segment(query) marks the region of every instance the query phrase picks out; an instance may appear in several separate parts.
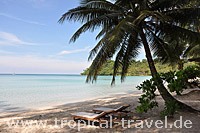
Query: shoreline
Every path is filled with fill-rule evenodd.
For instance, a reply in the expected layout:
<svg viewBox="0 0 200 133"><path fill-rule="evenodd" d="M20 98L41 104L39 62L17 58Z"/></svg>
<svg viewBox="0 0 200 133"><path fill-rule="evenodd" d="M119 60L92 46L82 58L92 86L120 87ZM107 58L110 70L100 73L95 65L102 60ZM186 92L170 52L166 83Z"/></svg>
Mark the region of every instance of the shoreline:
<svg viewBox="0 0 200 133"><path fill-rule="evenodd" d="M31 132L35 133L42 132L50 132L54 133L63 132L77 133L79 129L75 128L70 128L66 126L60 129L56 128L43 128L39 129L34 127L28 127L8 128L7 122L10 120L47 120L51 126L54 122L55 118L59 120L73 120L71 113L78 112L90 111L94 108L99 107L109 107L116 108L124 104L130 104L130 108L131 114L129 114L130 120L152 120L154 121L159 120L164 121L160 118L158 113L162 111L164 107L164 102L159 95L156 99L159 104L159 107L142 114L136 113L135 108L138 104L138 99L141 94L135 94L131 93L133 94L117 95L108 97L93 99L95 100L89 100L73 103L69 103L54 107L55 108L40 110L32 110L18 114L10 115L4 117L0 117L0 132L6 133L19 132ZM193 124L193 129L177 128L167 128L157 129L155 126L151 128L145 127L141 129L135 128L135 122L127 129L123 129L120 125L116 125L112 128L106 129L99 128L98 126L91 126L89 125L80 130L84 133L93 132L114 132L112 131L121 132L125 132L129 133L136 132L150 132L154 133L161 132L195 132L200 130L200 115L195 114L186 112L177 112L174 118L169 118L169 125L178 120L182 117L184 121L191 120ZM196 109L200 110L200 101L199 96L200 92L198 88L195 90L189 90L182 96L176 96L176 98L187 103ZM195 100L195 102L192 101Z"/></svg>
<svg viewBox="0 0 200 133"><path fill-rule="evenodd" d="M85 103L89 101L97 101L107 99L114 98L118 98L131 95L134 96L139 96L143 93L138 91L134 91L130 93L126 92L128 93L125 92L110 94L107 96L103 96L90 98L78 100L76 101L67 102L63 103L65 102L55 103L51 103L51 105L42 107L25 108L24 109L23 111L22 111L0 112L0 116L1 114L0 120L1 118L2 117L4 117L9 116L15 114L21 113L25 113L31 111L33 112L38 111L50 110L55 109L59 107L70 105L76 104Z"/></svg>
<svg viewBox="0 0 200 133"><path fill-rule="evenodd" d="M132 94L142 94L142 92L138 90L134 90L136 91L132 91L131 93L125 92L121 92L120 94L120 92L112 94L109 94L105 96L94 97L86 98L78 100L74 100L67 102L51 102L50 105L44 106L43 107L37 106L31 107L27 107L27 105L24 105L24 107L17 107L15 108L23 108L25 110L44 110L56 108L58 106L60 106L68 104L73 104L82 102L86 102L92 100L102 99L112 97L127 95ZM13 107L16 107L14 105L13 104ZM0 114L2 113L1 111Z"/></svg>
<svg viewBox="0 0 200 133"><path fill-rule="evenodd" d="M128 95L130 95L139 96L143 93L138 91L134 91L130 93L126 92L128 93L125 92L110 94L106 96L101 96L97 97L87 98L79 100L67 102L64 103L64 102L53 104L49 106L42 107L36 108L30 108L33 110L46 110L56 108L56 107L65 105L70 104L75 104L85 102L91 101L92 99L92 101L96 100L105 99L113 97L118 97Z"/></svg>

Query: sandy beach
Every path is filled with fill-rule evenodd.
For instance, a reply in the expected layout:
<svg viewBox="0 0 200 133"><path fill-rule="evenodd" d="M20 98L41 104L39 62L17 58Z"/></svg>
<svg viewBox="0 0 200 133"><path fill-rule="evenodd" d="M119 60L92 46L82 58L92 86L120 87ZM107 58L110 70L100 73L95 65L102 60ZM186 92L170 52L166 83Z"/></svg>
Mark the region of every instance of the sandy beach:
<svg viewBox="0 0 200 133"><path fill-rule="evenodd" d="M98 99L93 100L67 104L48 109L27 111L19 113L11 114L0 116L0 132L5 133L47 133L57 133L57 132L61 133L68 132L72 133L77 132L120 132L125 132L129 133L134 132L140 133L165 132L191 132L195 133L200 131L200 114L196 114L185 112L180 112L176 113L174 118L167 118L167 123L166 127L160 128L156 128L154 121L159 120L165 121L165 119L160 119L159 112L163 110L164 106L164 102L159 95L156 100L158 101L159 107L152 110L146 113L142 114L136 113L135 108L138 104L138 99L140 96L140 94L127 94L125 95L115 95L115 96ZM133 120L136 122L131 122L129 126L128 123L125 123L126 128L123 128L121 123L117 124L114 124L112 128L101 128L98 126L94 126L88 125L80 129L76 126L72 128L69 127L77 123L71 123L73 119L71 113L83 111L90 111L96 107L118 107L124 104L130 104L131 106L127 109L131 111L126 117L125 120ZM199 96L200 92L197 88L192 90L188 90L184 92L183 96L175 96L180 100L186 103L199 110L200 110L200 100ZM35 120L44 122L45 120L47 123L47 125L38 127L34 126L27 126L23 127L22 125L14 126L12 122L16 122L19 121L35 121ZM180 119L184 122L188 120L192 121L191 128L187 128L183 126L177 129L175 126L170 127L170 125L173 125L175 121ZM55 126L55 120L66 121L65 125L61 127L58 123L58 126ZM153 121L152 127L149 127L144 124L146 122L150 122ZM137 123L143 121L144 123ZM140 128L137 127L140 125Z"/></svg>

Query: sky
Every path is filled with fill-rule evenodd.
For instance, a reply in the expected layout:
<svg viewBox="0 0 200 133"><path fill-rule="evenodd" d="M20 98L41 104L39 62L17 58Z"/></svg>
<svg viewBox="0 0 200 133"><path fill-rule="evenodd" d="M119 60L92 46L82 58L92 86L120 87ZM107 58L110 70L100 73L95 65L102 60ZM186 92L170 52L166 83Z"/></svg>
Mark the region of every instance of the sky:
<svg viewBox="0 0 200 133"><path fill-rule="evenodd" d="M0 0L0 73L19 73L23 74L27 73L38 74L44 73L42 74L79 74L91 64L88 60L89 51L94 47L97 42L95 39L95 33L87 32L81 35L79 39L74 43L69 43L70 38L73 34L81 25L80 23L66 22L62 24L58 23L59 18L66 12L70 9L77 7L79 4L79 0ZM145 57L142 50L141 53L137 59L141 59Z"/></svg>

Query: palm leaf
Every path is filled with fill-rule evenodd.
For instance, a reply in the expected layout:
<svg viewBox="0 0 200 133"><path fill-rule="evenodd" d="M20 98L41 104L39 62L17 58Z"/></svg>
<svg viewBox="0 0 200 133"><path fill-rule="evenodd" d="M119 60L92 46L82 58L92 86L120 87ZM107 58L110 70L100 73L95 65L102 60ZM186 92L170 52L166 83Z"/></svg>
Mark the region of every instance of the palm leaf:
<svg viewBox="0 0 200 133"><path fill-rule="evenodd" d="M117 50L119 50L124 42L124 36L124 32L126 35L126 31L127 33L131 33L137 30L135 25L128 21L132 19L130 18L127 17L127 18L123 20L115 27L108 33L106 34L104 38L102 38L95 48L92 50L89 57L92 58L95 54L96 56L96 57L94 59L91 66L90 67L88 76L86 81L95 81L97 77L98 72L103 64L113 56ZM97 56L96 54L97 52L98 51L98 52ZM98 50L99 48L100 48L99 52Z"/></svg>
<svg viewBox="0 0 200 133"><path fill-rule="evenodd" d="M193 27L194 26L198 26L200 25L199 21L200 17L200 8L183 8L179 9L176 9L163 12L166 14L166 15L171 17L173 19L170 19L174 22L181 24L183 26L187 26L187 25L189 26L193 24ZM194 23L195 23L197 24L194 25Z"/></svg>
<svg viewBox="0 0 200 133"><path fill-rule="evenodd" d="M95 18L94 19L87 22L81 27L76 31L70 40L70 42L75 42L80 35L85 32L89 30L92 32L99 27L103 26L107 26L113 24L114 21L116 21L117 16L122 15L119 13L110 13L110 14L99 16L101 17Z"/></svg>
<svg viewBox="0 0 200 133"><path fill-rule="evenodd" d="M158 10L162 11L166 10L170 10L178 8L183 7L191 6L192 3L199 4L200 2L197 0L155 0L155 1L150 3L150 6L152 10Z"/></svg>
<svg viewBox="0 0 200 133"><path fill-rule="evenodd" d="M200 44L200 33L191 31L192 30L188 30L178 26L171 24L166 24L166 23L162 25L162 29L161 30L165 37L167 38L167 37L171 39L172 40L183 40L184 42L189 44L192 45Z"/></svg>

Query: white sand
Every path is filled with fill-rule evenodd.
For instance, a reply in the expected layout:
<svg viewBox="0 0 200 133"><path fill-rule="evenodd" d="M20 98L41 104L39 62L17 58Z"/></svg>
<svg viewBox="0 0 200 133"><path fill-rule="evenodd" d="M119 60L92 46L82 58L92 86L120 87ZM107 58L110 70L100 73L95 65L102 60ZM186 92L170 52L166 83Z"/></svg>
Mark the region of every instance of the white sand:
<svg viewBox="0 0 200 133"><path fill-rule="evenodd" d="M128 94L124 95L118 95L110 97L93 100L86 101L82 102L74 103L58 106L54 108L42 110L35 110L14 114L8 114L0 117L0 132L5 133L55 133L78 132L78 128L70 128L67 124L63 128L51 127L55 125L55 118L59 120L72 120L71 113L83 111L91 111L93 108L102 106L107 107L118 107L124 104L129 104L132 106L128 109L132 111L127 115L129 115L128 120L140 120L145 122L145 120L152 121L160 120L159 112L163 109L164 103L160 96L156 97L159 104L159 107L152 110L147 113L141 114L136 113L135 108L138 104L138 98L141 96L138 94ZM191 132L195 133L200 131L200 115L186 112L177 112L174 118L168 118L168 126L174 123L174 121L179 120L182 115L183 121L190 120L192 123L192 128L187 129L186 127L180 128L174 128L176 127L171 128L167 127L168 128L161 128L159 129L155 127L155 123L153 123L153 127L149 128L145 126L142 128L136 128L136 124L134 121L128 129L124 129L121 124L116 124L111 128L105 129L98 126L94 126L88 125L81 130L81 132L131 132L129 133L136 132L140 133L165 132ZM37 120L48 121L48 126L44 128L42 126L38 127L25 127L19 126L15 128L9 128L7 122L12 119L17 120ZM199 110L200 110L200 91L197 89L190 92L187 90L183 96L175 96L180 100L186 103Z"/></svg>

